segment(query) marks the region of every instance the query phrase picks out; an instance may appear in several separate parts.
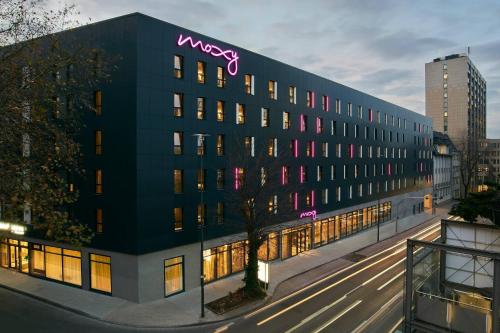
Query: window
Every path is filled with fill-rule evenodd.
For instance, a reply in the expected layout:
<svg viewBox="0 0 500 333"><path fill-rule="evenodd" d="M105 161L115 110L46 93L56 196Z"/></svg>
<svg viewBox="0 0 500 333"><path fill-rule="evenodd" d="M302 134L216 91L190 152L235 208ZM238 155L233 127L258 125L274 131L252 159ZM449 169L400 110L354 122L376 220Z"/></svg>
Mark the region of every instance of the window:
<svg viewBox="0 0 500 333"><path fill-rule="evenodd" d="M96 116L101 116L102 112L102 91L95 91L94 96L94 102L95 112Z"/></svg>
<svg viewBox="0 0 500 333"><path fill-rule="evenodd" d="M102 131L100 130L96 130L95 133L95 154L98 155L102 155Z"/></svg>
<svg viewBox="0 0 500 333"><path fill-rule="evenodd" d="M306 101L307 107L312 108L314 108L315 104L314 98L315 100L315 95L313 91L307 91L306 97Z"/></svg>
<svg viewBox="0 0 500 333"><path fill-rule="evenodd" d="M271 214L277 214L278 210L278 201L277 195L273 195L269 198L268 203L268 212Z"/></svg>
<svg viewBox="0 0 500 333"><path fill-rule="evenodd" d="M245 172L244 168L235 168L235 174L234 172L235 181L234 185L236 190L240 189L244 184Z"/></svg>
<svg viewBox="0 0 500 333"><path fill-rule="evenodd" d="M341 200L341 188L339 185L336 189L336 198L337 202L340 202Z"/></svg>
<svg viewBox="0 0 500 333"><path fill-rule="evenodd" d="M267 108L261 108L261 127L269 127L269 122L270 124L269 117L269 109Z"/></svg>
<svg viewBox="0 0 500 333"><path fill-rule="evenodd" d="M360 119L364 118L363 117L363 107L360 105L358 105L357 112L357 117Z"/></svg>
<svg viewBox="0 0 500 333"><path fill-rule="evenodd" d="M321 200L322 204L326 205L327 203L328 205L328 199L329 201L328 194L328 188L326 188L322 190L321 195Z"/></svg>
<svg viewBox="0 0 500 333"><path fill-rule="evenodd" d="M317 182L318 182L322 181L323 177L323 167L319 165L318 164L316 169L317 180L316 178Z"/></svg>
<svg viewBox="0 0 500 333"><path fill-rule="evenodd" d="M352 117L352 104L350 101L347 105L347 110L348 116Z"/></svg>
<svg viewBox="0 0 500 333"><path fill-rule="evenodd" d="M368 111L368 118L369 122L373 122L373 112L371 108L369 108Z"/></svg>
<svg viewBox="0 0 500 333"><path fill-rule="evenodd" d="M204 85L205 81L206 63L201 61L198 61L197 64L197 82Z"/></svg>
<svg viewBox="0 0 500 333"><path fill-rule="evenodd" d="M308 182L307 181L307 166L300 166L300 183Z"/></svg>
<svg viewBox="0 0 500 333"><path fill-rule="evenodd" d="M341 153L342 155L341 149L341 145L342 144L338 143L336 145L336 155L339 159L340 158L342 157Z"/></svg>
<svg viewBox="0 0 500 333"><path fill-rule="evenodd" d="M101 169L97 169L96 171L95 169L95 193L98 194L102 194L103 192L102 175L102 171Z"/></svg>
<svg viewBox="0 0 500 333"><path fill-rule="evenodd" d="M226 81L225 75L225 71L223 67L218 66L217 69L217 87L221 88L225 87Z"/></svg>
<svg viewBox="0 0 500 333"><path fill-rule="evenodd" d="M336 108L336 112L337 114L341 114L341 103L340 99L336 99L336 105L335 103Z"/></svg>
<svg viewBox="0 0 500 333"><path fill-rule="evenodd" d="M244 140L244 144L245 150L248 156L250 156L254 157L255 155L255 137L245 137Z"/></svg>
<svg viewBox="0 0 500 333"><path fill-rule="evenodd" d="M346 137L350 134L348 132L349 127L347 123L345 121L343 124L343 131L344 137Z"/></svg>
<svg viewBox="0 0 500 333"><path fill-rule="evenodd" d="M306 132L307 130L307 116L302 114L300 116L300 131L302 132Z"/></svg>
<svg viewBox="0 0 500 333"><path fill-rule="evenodd" d="M57 247L47 246L36 244L32 244L32 261L33 273L40 275L53 280L63 281L63 282L79 286L82 286L81 265L81 252L74 250L64 249Z"/></svg>
<svg viewBox="0 0 500 333"><path fill-rule="evenodd" d="M217 102L217 106L216 119L218 122L223 122L224 120L224 101L218 100Z"/></svg>
<svg viewBox="0 0 500 333"><path fill-rule="evenodd" d="M363 186L362 184L358 184L358 197L362 197L363 195Z"/></svg>
<svg viewBox="0 0 500 333"><path fill-rule="evenodd" d="M174 132L174 155L181 155L183 152L183 132Z"/></svg>
<svg viewBox="0 0 500 333"><path fill-rule="evenodd" d="M249 95L254 95L254 75L246 74L244 78L245 80L245 93Z"/></svg>
<svg viewBox="0 0 500 333"><path fill-rule="evenodd" d="M290 141L290 146L289 144L291 155L293 155L294 157L298 157L298 140L296 139Z"/></svg>
<svg viewBox="0 0 500 333"><path fill-rule="evenodd" d="M179 55L175 55L174 58L174 77L179 79L183 78L183 57Z"/></svg>
<svg viewBox="0 0 500 333"><path fill-rule="evenodd" d="M319 134L323 133L324 128L323 125L323 118L319 117L317 117L316 120L316 133Z"/></svg>
<svg viewBox="0 0 500 333"><path fill-rule="evenodd" d="M270 138L268 141L268 155L272 157L277 157L277 138Z"/></svg>
<svg viewBox="0 0 500 333"><path fill-rule="evenodd" d="M282 169L282 182L281 180L282 185L287 185L289 183L290 171L290 167L288 166L283 166Z"/></svg>
<svg viewBox="0 0 500 333"><path fill-rule="evenodd" d="M197 207L197 223L199 226L204 225L205 218L206 214L206 205L204 204L198 204Z"/></svg>
<svg viewBox="0 0 500 333"><path fill-rule="evenodd" d="M332 119L331 124L331 135L337 135L337 121L333 121Z"/></svg>
<svg viewBox="0 0 500 333"><path fill-rule="evenodd" d="M111 258L108 256L99 255L95 254L90 254L90 261L91 289L101 291L107 293L111 293L112 289L111 284Z"/></svg>
<svg viewBox="0 0 500 333"><path fill-rule="evenodd" d="M272 80L269 80L268 85L268 90L269 98L276 100L277 100L277 82Z"/></svg>
<svg viewBox="0 0 500 333"><path fill-rule="evenodd" d="M290 121L290 113L288 112L283 112L283 129L290 129L291 124Z"/></svg>
<svg viewBox="0 0 500 333"><path fill-rule="evenodd" d="M97 208L96 211L96 232L98 233L102 233L103 231L103 212L102 208Z"/></svg>
<svg viewBox="0 0 500 333"><path fill-rule="evenodd" d="M328 142L323 142L322 145L322 156L327 158L328 156Z"/></svg>
<svg viewBox="0 0 500 333"><path fill-rule="evenodd" d="M266 184L268 177L268 169L265 167L261 167L260 170L260 180L261 186L264 186Z"/></svg>
<svg viewBox="0 0 500 333"><path fill-rule="evenodd" d="M216 211L216 222L219 224L223 224L224 222L224 203L222 202L217 202Z"/></svg>
<svg viewBox="0 0 500 333"><path fill-rule="evenodd" d="M198 120L202 120L205 119L205 98L203 97L198 97L197 100L197 118Z"/></svg>
<svg viewBox="0 0 500 333"><path fill-rule="evenodd" d="M175 207L174 209L173 207L174 227L174 231L182 231L183 227L183 208L181 207Z"/></svg>
<svg viewBox="0 0 500 333"><path fill-rule="evenodd" d="M217 169L216 174L216 186L217 190L221 190L224 189L225 181L225 169Z"/></svg>
<svg viewBox="0 0 500 333"><path fill-rule="evenodd" d="M294 86L289 86L289 102L292 104L296 104L296 87Z"/></svg>
<svg viewBox="0 0 500 333"><path fill-rule="evenodd" d="M174 93L174 116L177 117L182 117L183 115L183 94L181 93Z"/></svg>
<svg viewBox="0 0 500 333"><path fill-rule="evenodd" d="M243 104L236 103L236 124L244 124L245 122L245 105Z"/></svg>
<svg viewBox="0 0 500 333"><path fill-rule="evenodd" d="M322 98L322 110L326 112L329 112L329 97L325 95L323 95Z"/></svg>
<svg viewBox="0 0 500 333"><path fill-rule="evenodd" d="M183 262L183 256L172 258L164 261L165 296L168 296L184 291L184 277L183 273L184 269Z"/></svg>
<svg viewBox="0 0 500 333"><path fill-rule="evenodd" d="M336 180L336 165L331 165L330 168L330 174L331 172L330 180Z"/></svg>
<svg viewBox="0 0 500 333"><path fill-rule="evenodd" d="M222 134L218 134L216 140L216 152L217 156L223 156L224 154L224 135Z"/></svg>
<svg viewBox="0 0 500 333"><path fill-rule="evenodd" d="M183 170L177 169L175 169L174 172L174 193L179 194L183 192Z"/></svg>
<svg viewBox="0 0 500 333"><path fill-rule="evenodd" d="M206 169L198 169L197 172L197 187L198 191L205 191L205 185L206 173Z"/></svg>

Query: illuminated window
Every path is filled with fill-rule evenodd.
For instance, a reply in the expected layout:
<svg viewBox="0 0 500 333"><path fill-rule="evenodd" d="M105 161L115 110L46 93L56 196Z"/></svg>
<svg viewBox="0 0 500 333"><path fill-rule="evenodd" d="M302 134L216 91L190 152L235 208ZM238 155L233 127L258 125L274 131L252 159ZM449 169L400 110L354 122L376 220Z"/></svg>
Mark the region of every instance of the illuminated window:
<svg viewBox="0 0 500 333"><path fill-rule="evenodd" d="M96 232L98 233L102 233L103 231L103 212L102 208L97 208L96 211Z"/></svg>
<svg viewBox="0 0 500 333"><path fill-rule="evenodd" d="M343 157L342 156L341 144L339 143L337 143L336 146L336 156L339 158Z"/></svg>
<svg viewBox="0 0 500 333"><path fill-rule="evenodd" d="M102 155L102 131L100 130L96 130L95 133L95 154L98 155Z"/></svg>
<svg viewBox="0 0 500 333"><path fill-rule="evenodd" d="M244 104L236 103L236 124L244 124L245 122L245 106Z"/></svg>
<svg viewBox="0 0 500 333"><path fill-rule="evenodd" d="M307 116L302 114L300 116L300 131L302 132L306 132L307 130L308 124L307 120Z"/></svg>
<svg viewBox="0 0 500 333"><path fill-rule="evenodd" d="M216 174L216 184L217 190L220 190L224 189L225 181L225 169L217 169Z"/></svg>
<svg viewBox="0 0 500 333"><path fill-rule="evenodd" d="M206 169L198 169L197 172L197 187L198 191L205 191Z"/></svg>
<svg viewBox="0 0 500 333"><path fill-rule="evenodd" d="M350 101L347 105L347 110L348 116L352 117L352 104Z"/></svg>
<svg viewBox="0 0 500 333"><path fill-rule="evenodd" d="M319 165L317 165L316 172L317 176L317 180L318 182L322 181L323 177L323 167Z"/></svg>
<svg viewBox="0 0 500 333"><path fill-rule="evenodd" d="M358 184L358 197L362 197L363 195L363 186L362 184Z"/></svg>
<svg viewBox="0 0 500 333"><path fill-rule="evenodd" d="M289 102L292 104L296 104L296 87L294 86L289 86Z"/></svg>
<svg viewBox="0 0 500 333"><path fill-rule="evenodd" d="M290 167L288 166L283 166L282 169L282 182L281 180L282 185L287 185L289 183L290 171Z"/></svg>
<svg viewBox="0 0 500 333"><path fill-rule="evenodd" d="M197 118L198 120L202 120L205 119L205 98L203 97L198 97L197 100Z"/></svg>
<svg viewBox="0 0 500 333"><path fill-rule="evenodd" d="M322 145L322 156L324 157L328 157L328 142L323 142Z"/></svg>
<svg viewBox="0 0 500 333"><path fill-rule="evenodd" d="M337 121L333 121L332 119L331 124L331 135L337 135Z"/></svg>
<svg viewBox="0 0 500 333"><path fill-rule="evenodd" d="M336 189L336 198L337 202L340 202L341 200L341 188L339 185Z"/></svg>
<svg viewBox="0 0 500 333"><path fill-rule="evenodd" d="M90 254L90 272L91 282L90 289L97 290L102 292L111 293L112 290L111 285L111 258L108 256L99 255L95 254Z"/></svg>
<svg viewBox="0 0 500 333"><path fill-rule="evenodd" d="M222 202L217 202L216 209L216 222L219 224L223 224L224 222L224 203Z"/></svg>
<svg viewBox="0 0 500 333"><path fill-rule="evenodd" d="M180 79L183 77L183 57L179 55L175 55L174 58L174 77Z"/></svg>
<svg viewBox="0 0 500 333"><path fill-rule="evenodd" d="M225 71L223 67L218 66L217 69L217 87L221 88L225 87L226 83Z"/></svg>
<svg viewBox="0 0 500 333"><path fill-rule="evenodd" d="M326 188L321 191L321 200L322 204L328 204L329 198L328 192L328 188Z"/></svg>
<svg viewBox="0 0 500 333"><path fill-rule="evenodd" d="M269 109L267 108L261 108L261 127L269 127L270 123L269 116Z"/></svg>
<svg viewBox="0 0 500 333"><path fill-rule="evenodd" d="M277 138L270 138L268 141L268 155L272 157L277 157L277 147L278 141L277 143Z"/></svg>
<svg viewBox="0 0 500 333"><path fill-rule="evenodd" d="M217 156L223 156L224 154L224 135L222 134L218 134L216 138L216 152Z"/></svg>
<svg viewBox="0 0 500 333"><path fill-rule="evenodd" d="M173 134L174 140L174 155L181 155L183 152L183 132L174 132L174 136Z"/></svg>
<svg viewBox="0 0 500 333"><path fill-rule="evenodd" d="M290 129L291 124L290 119L290 113L288 112L283 112L283 129Z"/></svg>
<svg viewBox="0 0 500 333"><path fill-rule="evenodd" d="M183 170L178 169L174 169L174 193L179 194L183 192Z"/></svg>
<svg viewBox="0 0 500 333"><path fill-rule="evenodd" d="M331 181L336 180L336 165L331 165L330 168L330 172L331 174L330 179L333 180Z"/></svg>
<svg viewBox="0 0 500 333"><path fill-rule="evenodd" d="M336 112L337 114L341 114L341 101L340 99L336 99L336 103L335 104L336 108Z"/></svg>
<svg viewBox="0 0 500 333"><path fill-rule="evenodd" d="M290 208L296 211L297 209L298 211L298 193L296 192L289 194L289 202Z"/></svg>
<svg viewBox="0 0 500 333"><path fill-rule="evenodd" d="M278 199L277 195L273 195L269 198L268 203L268 212L271 214L277 214L278 210Z"/></svg>
<svg viewBox="0 0 500 333"><path fill-rule="evenodd" d="M300 166L300 183L302 183L307 182L308 174L307 170L307 166Z"/></svg>
<svg viewBox="0 0 500 333"><path fill-rule="evenodd" d="M319 134L323 133L324 128L323 125L323 118L317 117L316 120L316 133Z"/></svg>
<svg viewBox="0 0 500 333"><path fill-rule="evenodd" d="M95 193L98 194L102 194L103 192L102 174L102 170L101 169L97 169L96 171L95 169Z"/></svg>
<svg viewBox="0 0 500 333"><path fill-rule="evenodd" d="M102 91L95 91L94 96L94 104L95 112L96 116L100 116L102 113Z"/></svg>
<svg viewBox="0 0 500 333"><path fill-rule="evenodd" d="M277 82L272 80L271 79L268 83L268 90L269 98L276 100L277 100Z"/></svg>
<svg viewBox="0 0 500 333"><path fill-rule="evenodd" d="M245 170L242 168L235 168L234 173L235 180L234 187L235 185L235 190L237 190L243 187L244 186L245 174Z"/></svg>
<svg viewBox="0 0 500 333"><path fill-rule="evenodd" d="M181 93L174 93L174 116L177 117L182 117L183 115L183 94Z"/></svg>
<svg viewBox="0 0 500 333"><path fill-rule="evenodd" d="M204 225L204 223L206 215L206 204L198 204L197 207L197 222L198 226Z"/></svg>
<svg viewBox="0 0 500 333"><path fill-rule="evenodd" d="M197 82L201 84L204 84L205 82L205 78L206 66L205 62L199 61L197 63Z"/></svg>
<svg viewBox="0 0 500 333"><path fill-rule="evenodd" d="M244 78L245 80L245 93L249 95L254 95L254 75L246 74Z"/></svg>
<svg viewBox="0 0 500 333"><path fill-rule="evenodd" d="M198 156L202 156L205 155L206 147L206 141L204 136L199 136L201 137L197 138L197 149L196 151Z"/></svg>
<svg viewBox="0 0 500 333"><path fill-rule="evenodd" d="M330 111L329 110L329 97L325 95L323 95L322 98L322 110L326 112Z"/></svg>
<svg viewBox="0 0 500 333"><path fill-rule="evenodd" d="M352 199L353 197L353 190L352 185L349 185L348 191L349 199Z"/></svg>
<svg viewBox="0 0 500 333"><path fill-rule="evenodd" d="M173 207L174 227L174 231L182 231L183 227L183 208L181 207L175 207L174 209Z"/></svg>
<svg viewBox="0 0 500 333"><path fill-rule="evenodd" d="M289 146L291 155L295 157L298 157L298 140L296 139L290 141L290 145Z"/></svg>
<svg viewBox="0 0 500 333"><path fill-rule="evenodd" d="M216 119L218 122L223 122L224 120L224 101L218 100L217 102L217 106Z"/></svg>
<svg viewBox="0 0 500 333"><path fill-rule="evenodd" d="M306 103L307 107L312 108L314 108L315 103L314 98L315 100L315 95L313 91L307 91L306 96Z"/></svg>
<svg viewBox="0 0 500 333"><path fill-rule="evenodd" d="M164 269L165 291L165 296L169 296L184 291L184 278L183 273L184 271L183 256L172 258L164 261Z"/></svg>
<svg viewBox="0 0 500 333"><path fill-rule="evenodd" d="M250 156L254 157L255 155L255 137L245 137L244 140L244 144L245 150L247 155Z"/></svg>

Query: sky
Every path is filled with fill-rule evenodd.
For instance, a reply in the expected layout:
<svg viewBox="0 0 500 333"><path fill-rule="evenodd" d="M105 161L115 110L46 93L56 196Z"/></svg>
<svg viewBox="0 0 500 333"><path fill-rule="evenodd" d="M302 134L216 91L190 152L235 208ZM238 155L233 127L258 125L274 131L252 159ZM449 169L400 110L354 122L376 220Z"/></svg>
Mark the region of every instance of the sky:
<svg viewBox="0 0 500 333"><path fill-rule="evenodd" d="M225 0L81 0L76 2L81 22L90 19L94 22L134 12L139 12L198 32L272 58L362 91L425 115L425 63L442 56L466 52L468 45L471 49L471 59L487 81L487 137L500 139L500 0L480 0L470 1L452 0L281 0L253 0L249 1ZM50 6L61 6L61 0L48 0Z"/></svg>

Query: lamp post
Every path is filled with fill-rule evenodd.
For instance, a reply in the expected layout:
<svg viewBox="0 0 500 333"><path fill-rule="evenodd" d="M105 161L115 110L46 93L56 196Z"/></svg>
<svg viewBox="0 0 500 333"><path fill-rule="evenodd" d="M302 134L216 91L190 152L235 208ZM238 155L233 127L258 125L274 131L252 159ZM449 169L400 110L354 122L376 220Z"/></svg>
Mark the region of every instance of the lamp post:
<svg viewBox="0 0 500 333"><path fill-rule="evenodd" d="M205 215L206 213L204 207L204 186L200 189L200 201L202 213L200 227L200 280L201 302L201 318L204 318L205 314L204 305L204 277L205 279L204 270L204 263L203 259L204 245L204 229ZM193 136L197 137L197 148L198 150L201 146L203 150L200 156L200 167L203 181L205 181L204 176L203 162L204 152L204 144L205 138L209 136L208 134L197 133L199 134L193 134Z"/></svg>

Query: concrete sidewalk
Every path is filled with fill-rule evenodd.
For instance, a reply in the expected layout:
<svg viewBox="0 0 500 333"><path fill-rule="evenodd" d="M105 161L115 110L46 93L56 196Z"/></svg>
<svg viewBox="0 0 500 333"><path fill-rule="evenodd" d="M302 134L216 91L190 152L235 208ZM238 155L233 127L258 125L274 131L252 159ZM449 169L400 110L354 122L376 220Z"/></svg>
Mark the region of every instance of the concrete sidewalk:
<svg viewBox="0 0 500 333"><path fill-rule="evenodd" d="M221 316L216 315L207 309L206 316L203 320L199 317L200 292L198 288L167 298L153 302L138 304L117 298L103 295L28 276L24 274L0 268L0 286L16 291L86 316L93 318L127 326L142 327L166 327L190 325L206 322L220 321L237 316L261 305L264 301L256 302ZM292 258L283 261L277 260L270 265L270 282L268 294L273 295L279 285L283 283L276 297L300 288L325 275L353 263L340 257L376 243L377 228L371 228L347 238L306 252ZM205 288L205 299L207 303L224 296L230 291L236 290L242 286L243 272L209 284ZM398 232L402 232L425 222L433 218L430 214L424 213L398 220ZM395 233L395 221L383 223L380 228L380 240L392 237ZM436 221L447 216L448 208L437 208ZM362 252L376 253L376 248L384 245L378 243L373 249L367 248Z"/></svg>

